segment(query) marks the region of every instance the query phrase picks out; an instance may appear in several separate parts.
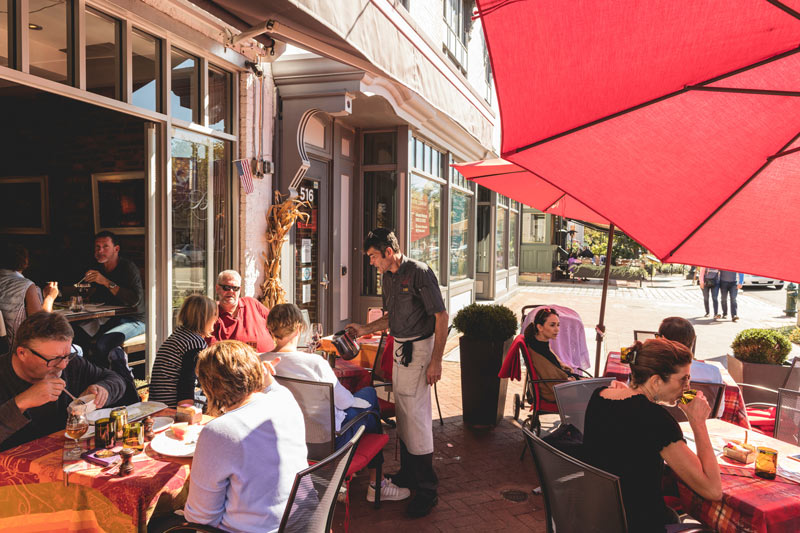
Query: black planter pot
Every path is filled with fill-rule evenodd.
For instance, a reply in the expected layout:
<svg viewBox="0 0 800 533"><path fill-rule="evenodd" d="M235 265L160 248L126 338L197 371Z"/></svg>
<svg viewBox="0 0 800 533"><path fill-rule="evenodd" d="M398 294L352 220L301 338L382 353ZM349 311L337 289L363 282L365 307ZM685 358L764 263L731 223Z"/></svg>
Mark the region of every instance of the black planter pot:
<svg viewBox="0 0 800 533"><path fill-rule="evenodd" d="M480 339L467 338L462 336L459 341L460 347L460 358L463 419L465 424L479 426L494 426L503 418L508 380L497 377L510 342L491 342Z"/></svg>

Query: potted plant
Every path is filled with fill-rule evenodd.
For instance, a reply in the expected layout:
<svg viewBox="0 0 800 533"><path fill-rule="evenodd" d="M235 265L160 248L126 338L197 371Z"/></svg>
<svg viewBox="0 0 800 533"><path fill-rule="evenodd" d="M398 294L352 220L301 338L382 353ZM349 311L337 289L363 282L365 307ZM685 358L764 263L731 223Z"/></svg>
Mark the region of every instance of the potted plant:
<svg viewBox="0 0 800 533"><path fill-rule="evenodd" d="M764 387L775 390L782 386L789 370L789 366L783 366L791 349L791 344L787 336L775 330L754 328L743 330L737 334L731 346L733 350L733 356L727 355L728 371L737 383L745 383ZM774 403L776 399L774 394L747 387L743 391L746 402L765 402Z"/></svg>
<svg viewBox="0 0 800 533"><path fill-rule="evenodd" d="M504 356L517 329L517 319L513 312L505 306L499 305L471 304L458 311L453 320L454 327L464 335L459 339L460 347L460 356L463 420L467 424L477 426L494 426L501 420L504 414L507 380L498 377Z"/></svg>

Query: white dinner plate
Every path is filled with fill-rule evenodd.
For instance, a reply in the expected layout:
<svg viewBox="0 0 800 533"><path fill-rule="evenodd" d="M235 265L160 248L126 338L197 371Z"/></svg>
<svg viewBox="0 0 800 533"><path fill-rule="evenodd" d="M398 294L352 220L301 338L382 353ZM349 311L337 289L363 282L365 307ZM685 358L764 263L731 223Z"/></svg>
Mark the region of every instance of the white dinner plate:
<svg viewBox="0 0 800 533"><path fill-rule="evenodd" d="M151 442L150 445L153 450L160 454L173 457L192 457L195 450L197 440L197 436L202 428L202 426L196 425L197 430L188 430L184 440L180 440L176 438L171 429L157 434Z"/></svg>
<svg viewBox="0 0 800 533"><path fill-rule="evenodd" d="M174 422L173 418L167 417L155 417L153 420L153 432L158 433L167 429L171 426Z"/></svg>
<svg viewBox="0 0 800 533"><path fill-rule="evenodd" d="M127 406L128 416L128 421L135 421L167 408L166 404L159 402L140 402ZM113 408L98 409L86 415L90 424L94 424L96 420L103 418L108 418Z"/></svg>

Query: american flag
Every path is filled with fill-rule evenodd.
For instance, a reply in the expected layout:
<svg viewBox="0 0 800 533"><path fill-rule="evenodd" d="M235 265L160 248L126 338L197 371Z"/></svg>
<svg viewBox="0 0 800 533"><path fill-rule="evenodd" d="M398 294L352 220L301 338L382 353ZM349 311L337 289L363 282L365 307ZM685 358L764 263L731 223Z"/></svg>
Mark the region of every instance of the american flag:
<svg viewBox="0 0 800 533"><path fill-rule="evenodd" d="M251 171L251 165L249 159L234 160L234 162L241 181L241 185L246 194L251 194L254 190L253 179Z"/></svg>

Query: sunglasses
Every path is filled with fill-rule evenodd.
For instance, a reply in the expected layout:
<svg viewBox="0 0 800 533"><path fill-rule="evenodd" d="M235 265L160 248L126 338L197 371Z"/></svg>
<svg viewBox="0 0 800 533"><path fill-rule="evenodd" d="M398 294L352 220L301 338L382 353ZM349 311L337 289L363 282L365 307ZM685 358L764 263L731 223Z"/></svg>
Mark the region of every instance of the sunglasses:
<svg viewBox="0 0 800 533"><path fill-rule="evenodd" d="M47 358L36 351L29 347L24 347L36 356L45 361L46 361L48 367L53 367L59 365L61 362L66 360L68 362L75 358L80 352L75 351L63 356L59 356L51 358ZM71 349L75 350L74 344Z"/></svg>
<svg viewBox="0 0 800 533"><path fill-rule="evenodd" d="M218 285L225 291L233 291L235 292L240 290L240 286L227 285L221 284L223 285Z"/></svg>

